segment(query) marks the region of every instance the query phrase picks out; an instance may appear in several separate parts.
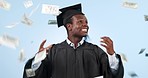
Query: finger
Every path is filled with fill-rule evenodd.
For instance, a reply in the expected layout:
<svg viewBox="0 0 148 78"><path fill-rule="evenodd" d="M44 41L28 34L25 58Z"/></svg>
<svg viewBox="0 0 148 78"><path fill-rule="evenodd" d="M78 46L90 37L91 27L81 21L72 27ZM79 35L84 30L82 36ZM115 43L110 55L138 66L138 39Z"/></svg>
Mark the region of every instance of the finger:
<svg viewBox="0 0 148 78"><path fill-rule="evenodd" d="M113 48L113 44L111 39L110 38L105 36L106 37L101 37L102 41L100 41L102 46L106 48L106 49L110 49Z"/></svg>
<svg viewBox="0 0 148 78"><path fill-rule="evenodd" d="M43 41L40 46L41 49L44 45L46 41L47 40L43 40Z"/></svg>
<svg viewBox="0 0 148 78"><path fill-rule="evenodd" d="M100 41L105 43L108 44L112 44L113 43L111 39L109 37L105 36L100 38L104 41Z"/></svg>
<svg viewBox="0 0 148 78"><path fill-rule="evenodd" d="M105 38L101 38L101 41L99 42L104 43L107 45L109 44L108 40Z"/></svg>
<svg viewBox="0 0 148 78"><path fill-rule="evenodd" d="M106 39L109 39L105 36L100 38L105 42L109 40Z"/></svg>
<svg viewBox="0 0 148 78"><path fill-rule="evenodd" d="M46 41L47 40L42 40L44 41L40 44L39 51L40 51L44 49L43 47Z"/></svg>
<svg viewBox="0 0 148 78"><path fill-rule="evenodd" d="M113 43L113 41L108 37L106 37L106 39L109 43Z"/></svg>
<svg viewBox="0 0 148 78"><path fill-rule="evenodd" d="M99 44L102 46L106 48L107 50L108 47L104 44Z"/></svg>
<svg viewBox="0 0 148 78"><path fill-rule="evenodd" d="M100 42L107 45L110 43L106 40L103 40L101 41Z"/></svg>

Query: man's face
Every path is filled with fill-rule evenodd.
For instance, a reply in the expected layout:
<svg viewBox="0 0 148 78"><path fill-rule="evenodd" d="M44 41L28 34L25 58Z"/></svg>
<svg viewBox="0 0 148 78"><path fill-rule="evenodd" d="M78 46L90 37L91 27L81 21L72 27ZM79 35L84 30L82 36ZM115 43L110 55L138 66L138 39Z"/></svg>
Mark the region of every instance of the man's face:
<svg viewBox="0 0 148 78"><path fill-rule="evenodd" d="M83 37L87 35L89 27L88 28L88 23L87 19L84 15L80 14L72 16L72 27L71 31L73 35L74 36L79 37Z"/></svg>

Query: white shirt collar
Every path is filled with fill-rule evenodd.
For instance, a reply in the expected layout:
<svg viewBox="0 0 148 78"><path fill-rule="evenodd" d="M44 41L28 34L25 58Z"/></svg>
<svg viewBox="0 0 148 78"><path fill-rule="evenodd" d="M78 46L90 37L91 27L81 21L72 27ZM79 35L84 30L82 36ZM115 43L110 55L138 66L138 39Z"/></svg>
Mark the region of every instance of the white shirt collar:
<svg viewBox="0 0 148 78"><path fill-rule="evenodd" d="M74 44L75 43L72 43L67 37L66 41L69 45L75 49L84 43L84 38L82 38L82 39L78 44L76 48Z"/></svg>

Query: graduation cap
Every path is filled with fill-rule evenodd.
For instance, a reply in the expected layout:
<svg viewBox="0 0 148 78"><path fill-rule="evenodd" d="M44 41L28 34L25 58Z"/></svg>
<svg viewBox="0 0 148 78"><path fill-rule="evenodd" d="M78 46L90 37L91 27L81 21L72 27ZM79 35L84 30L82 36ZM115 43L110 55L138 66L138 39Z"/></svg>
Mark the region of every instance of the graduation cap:
<svg viewBox="0 0 148 78"><path fill-rule="evenodd" d="M65 25L67 21L68 20L73 16L77 14L81 14L84 15L82 12L81 4L78 4L71 6L59 9L62 13L57 16L57 21L58 27Z"/></svg>

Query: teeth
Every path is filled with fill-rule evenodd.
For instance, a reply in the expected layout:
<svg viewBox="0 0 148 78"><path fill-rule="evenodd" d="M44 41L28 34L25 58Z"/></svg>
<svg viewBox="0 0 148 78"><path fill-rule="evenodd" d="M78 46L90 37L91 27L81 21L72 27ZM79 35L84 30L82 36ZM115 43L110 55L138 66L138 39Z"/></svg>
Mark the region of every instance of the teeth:
<svg viewBox="0 0 148 78"><path fill-rule="evenodd" d="M87 32L87 29L82 29L82 31Z"/></svg>

